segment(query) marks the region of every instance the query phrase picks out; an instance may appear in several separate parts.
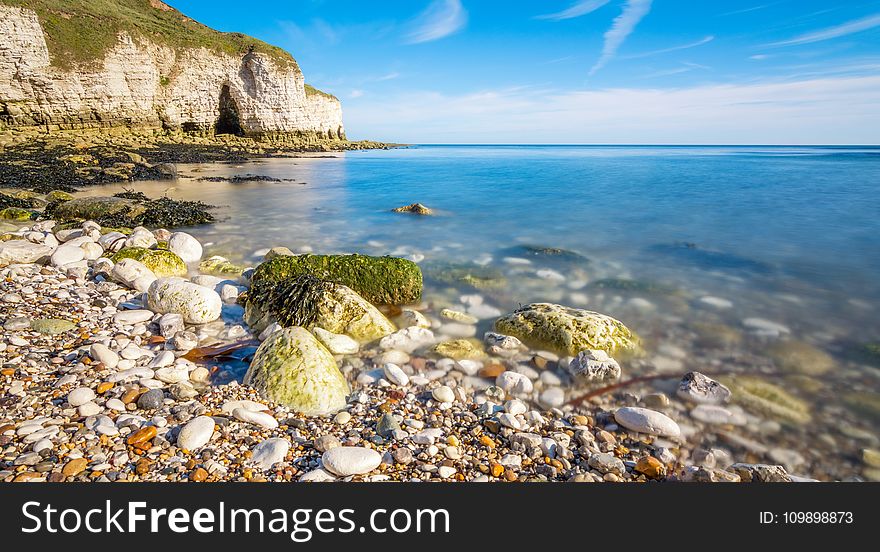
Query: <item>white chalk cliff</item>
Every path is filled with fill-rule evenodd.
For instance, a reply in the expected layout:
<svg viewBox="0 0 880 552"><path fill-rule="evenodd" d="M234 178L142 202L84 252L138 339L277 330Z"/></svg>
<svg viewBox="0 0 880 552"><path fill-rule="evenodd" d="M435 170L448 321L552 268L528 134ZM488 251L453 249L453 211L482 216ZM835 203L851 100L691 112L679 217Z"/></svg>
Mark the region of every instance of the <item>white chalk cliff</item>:
<svg viewBox="0 0 880 552"><path fill-rule="evenodd" d="M112 127L138 127L227 132L253 136L287 134L308 134L323 138L344 138L341 104L335 97L306 88L302 72L291 57L287 64L268 54L252 51L236 55L203 47L175 48L120 30L115 44L96 62L61 68L53 63L42 25L36 12L30 9L0 4L0 130L33 127L49 130ZM170 9L155 0L150 3Z"/></svg>

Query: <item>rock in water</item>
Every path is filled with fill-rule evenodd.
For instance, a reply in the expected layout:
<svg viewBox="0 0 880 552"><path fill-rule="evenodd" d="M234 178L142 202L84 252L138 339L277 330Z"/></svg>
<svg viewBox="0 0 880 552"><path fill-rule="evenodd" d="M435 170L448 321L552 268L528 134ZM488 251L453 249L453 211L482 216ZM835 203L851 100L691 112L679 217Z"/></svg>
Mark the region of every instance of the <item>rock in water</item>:
<svg viewBox="0 0 880 552"><path fill-rule="evenodd" d="M121 250L112 256L112 260L117 263L123 259L131 258L140 262L159 278L175 276L185 276L187 273L187 268L185 263L179 256L172 252L167 250L149 249L137 247L129 247Z"/></svg>
<svg viewBox="0 0 880 552"><path fill-rule="evenodd" d="M214 290L177 278L160 278L151 284L147 292L147 301L149 309L155 312L163 314L174 313L181 314L185 322L191 324L202 324L213 321L220 317L222 306L222 301L219 295Z"/></svg>
<svg viewBox="0 0 880 552"><path fill-rule="evenodd" d="M676 438L680 437L681 433L680 428L676 422L662 413L649 409L637 407L622 407L615 411L614 417L618 424L633 431L665 437Z"/></svg>
<svg viewBox="0 0 880 552"><path fill-rule="evenodd" d="M727 387L720 383L698 372L689 372L682 378L676 393L679 398L692 401L701 404L721 404L726 402L730 399L731 393Z"/></svg>
<svg viewBox="0 0 880 552"><path fill-rule="evenodd" d="M835 363L831 356L812 345L798 341L784 341L770 346L767 351L781 371L789 373L799 373L811 376L817 376L827 373L833 368Z"/></svg>
<svg viewBox="0 0 880 552"><path fill-rule="evenodd" d="M53 252L53 248L46 245L33 243L26 240L11 240L4 242L0 242L0 267L4 267L10 264L25 264L42 262L48 259Z"/></svg>
<svg viewBox="0 0 880 552"><path fill-rule="evenodd" d="M731 389L733 401L750 410L759 412L765 415L785 421L803 424L809 421L811 417L808 404L795 397L783 389L756 376L738 375L718 378Z"/></svg>
<svg viewBox="0 0 880 552"><path fill-rule="evenodd" d="M532 303L524 306L498 319L495 323L495 329L503 334L515 336L530 346L553 351L560 354L575 355L584 350L602 350L613 356L615 353L636 354L640 351L639 337L621 322L609 316L594 312L547 303Z"/></svg>
<svg viewBox="0 0 880 552"><path fill-rule="evenodd" d="M406 259L390 257L376 257L361 255L307 255L278 256L259 265L253 274L252 283L255 289L276 284L306 274L347 286L371 303L399 305L417 302L421 299L422 285L422 272L415 263Z"/></svg>
<svg viewBox="0 0 880 552"><path fill-rule="evenodd" d="M434 214L433 210L424 205L420 203L415 203L408 205L399 207L392 209L392 212L401 213L406 213L420 215L432 215Z"/></svg>
<svg viewBox="0 0 880 552"><path fill-rule="evenodd" d="M575 358L570 361L568 368L572 375L579 376L589 381L599 381L607 379L618 379L621 374L621 369L616 360L612 358L603 350L586 350L580 352Z"/></svg>
<svg viewBox="0 0 880 552"><path fill-rule="evenodd" d="M201 261L199 265L199 270L203 273L212 275L227 276L240 276L247 268L243 266L234 264L224 257L218 256L213 256Z"/></svg>
<svg viewBox="0 0 880 552"><path fill-rule="evenodd" d="M260 345L244 378L244 383L253 386L264 398L277 402L305 415L321 415L335 412L344 407L350 390L347 381L339 370L331 353L307 330L301 327L290 327L274 333Z"/></svg>
<svg viewBox="0 0 880 552"><path fill-rule="evenodd" d="M245 320L253 332L258 333L275 321L285 327L298 326L309 328L319 327L331 333L346 335L363 344L384 337L397 329L381 312L351 289L343 285L327 282L308 275L303 275L296 278L275 283L264 280L254 284L247 294Z"/></svg>

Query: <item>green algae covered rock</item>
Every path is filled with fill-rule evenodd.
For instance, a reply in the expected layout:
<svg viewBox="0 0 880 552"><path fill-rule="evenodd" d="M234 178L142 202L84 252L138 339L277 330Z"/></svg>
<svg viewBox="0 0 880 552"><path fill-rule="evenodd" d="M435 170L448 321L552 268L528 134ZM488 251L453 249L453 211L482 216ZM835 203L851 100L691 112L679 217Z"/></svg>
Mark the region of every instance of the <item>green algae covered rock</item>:
<svg viewBox="0 0 880 552"><path fill-rule="evenodd" d="M504 287L507 282L502 272L496 268L482 266L472 263L455 263L439 261L425 263L424 267L426 278L440 283L454 285L466 285L478 289L491 289Z"/></svg>
<svg viewBox="0 0 880 552"><path fill-rule="evenodd" d="M862 416L870 419L876 422L880 422L880 394L872 392L854 392L844 396L844 401L851 410Z"/></svg>
<svg viewBox="0 0 880 552"><path fill-rule="evenodd" d="M432 348L433 352L444 357L450 358L455 360L484 358L486 355L479 340L473 339L458 339L441 342Z"/></svg>
<svg viewBox="0 0 880 552"><path fill-rule="evenodd" d="M811 417L808 404L780 387L755 376L736 375L738 376L719 377L719 381L729 387L732 393L732 400L745 408L779 420L800 424L808 422Z"/></svg>
<svg viewBox="0 0 880 552"><path fill-rule="evenodd" d="M69 201L74 199L73 195L67 192L60 190L53 190L47 194L47 200L54 202L55 201L60 202Z"/></svg>
<svg viewBox="0 0 880 552"><path fill-rule="evenodd" d="M36 319L31 322L31 329L39 333L53 335L63 333L75 329L76 325L70 321L58 319Z"/></svg>
<svg viewBox="0 0 880 552"><path fill-rule="evenodd" d="M345 406L350 389L346 379L339 370L332 355L307 329L300 327L290 327L276 332L260 345L244 378L244 384L254 387L262 397L286 406L297 412L307 415L324 415L338 411Z"/></svg>
<svg viewBox="0 0 880 552"><path fill-rule="evenodd" d="M581 351L586 349L603 350L611 355L622 354L634 355L640 353L640 341L637 335L621 322L609 316L595 312L547 303L532 303L524 306L496 320L495 328L499 333L515 336L529 346L562 354L575 356Z"/></svg>
<svg viewBox="0 0 880 552"><path fill-rule="evenodd" d="M422 272L414 262L405 259L392 257L376 257L356 254L348 255L313 255L309 254L291 256L284 255L275 257L259 265L255 271L252 279L252 283L269 282L275 283L306 274L349 287L371 303L398 305L420 301L422 290Z"/></svg>
<svg viewBox="0 0 880 552"><path fill-rule="evenodd" d="M0 219L22 222L31 220L32 215L31 210L15 207L7 207L7 208L0 210Z"/></svg>
<svg viewBox="0 0 880 552"><path fill-rule="evenodd" d="M62 202L55 206L51 216L59 221L80 220L99 220L118 215L134 218L146 209L132 200L123 198L94 196L96 197L87 197L77 198Z"/></svg>
<svg viewBox="0 0 880 552"><path fill-rule="evenodd" d="M793 340L776 343L767 348L767 353L781 371L789 373L816 376L828 373L836 364L830 355L808 343Z"/></svg>
<svg viewBox="0 0 880 552"><path fill-rule="evenodd" d="M200 272L211 275L222 276L241 276L247 268L234 264L224 257L220 256L213 256L201 261L199 265Z"/></svg>
<svg viewBox="0 0 880 552"><path fill-rule="evenodd" d="M130 248L125 248L113 255L112 259L114 263L118 262L123 259L130 258L139 261L154 273L159 278L174 276L185 276L187 273L187 268L185 262L178 256L172 252L166 250L132 247Z"/></svg>
<svg viewBox="0 0 880 552"><path fill-rule="evenodd" d="M276 282L263 278L255 282L242 300L245 306L245 321L254 332L259 332L276 320L282 327L297 326L309 328L319 327L333 333L346 335L362 343L368 343L396 331L396 327L375 307L347 286L327 281L308 275L301 276Z"/></svg>

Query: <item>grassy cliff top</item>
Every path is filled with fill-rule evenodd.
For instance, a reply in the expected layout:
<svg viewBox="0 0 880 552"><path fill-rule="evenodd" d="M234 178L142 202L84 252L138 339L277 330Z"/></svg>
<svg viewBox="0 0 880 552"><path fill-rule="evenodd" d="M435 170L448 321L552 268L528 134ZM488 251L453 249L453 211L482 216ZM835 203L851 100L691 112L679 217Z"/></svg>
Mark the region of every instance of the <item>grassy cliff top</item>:
<svg viewBox="0 0 880 552"><path fill-rule="evenodd" d="M267 55L282 67L297 66L293 57L284 50L243 34L219 32L193 20L158 0L0 0L0 4L31 9L36 12L43 28L53 66L70 68L78 64L86 64L102 59L106 51L116 44L118 32L123 31L175 49L203 47L232 55L242 55L251 50Z"/></svg>
<svg viewBox="0 0 880 552"><path fill-rule="evenodd" d="M319 90L308 84L305 84L305 91L307 95L315 95L322 96L329 99L337 100L336 96L323 91Z"/></svg>

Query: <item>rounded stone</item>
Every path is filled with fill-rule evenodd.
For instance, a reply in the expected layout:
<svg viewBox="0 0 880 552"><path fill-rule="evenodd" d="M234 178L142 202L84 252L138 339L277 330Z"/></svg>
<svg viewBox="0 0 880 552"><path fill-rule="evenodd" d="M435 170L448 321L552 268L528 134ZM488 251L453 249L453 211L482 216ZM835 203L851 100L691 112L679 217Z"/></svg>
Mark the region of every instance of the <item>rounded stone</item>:
<svg viewBox="0 0 880 552"><path fill-rule="evenodd" d="M186 424L180 431L177 438L177 447L191 451L199 449L208 443L213 433L215 424L213 418L206 416L198 416Z"/></svg>
<svg viewBox="0 0 880 552"><path fill-rule="evenodd" d="M666 415L659 412L644 408L638 407L622 407L615 411L614 418L617 423L626 428L636 432L672 438L677 438L681 436L681 430L678 424Z"/></svg>
<svg viewBox="0 0 880 552"><path fill-rule="evenodd" d="M439 402L443 402L450 403L456 399L454 393L450 387L444 385L436 388L432 392L432 397Z"/></svg>
<svg viewBox="0 0 880 552"><path fill-rule="evenodd" d="M91 401L97 396L91 388L85 387L81 387L71 391L66 398L71 407L78 407Z"/></svg>
<svg viewBox="0 0 880 552"><path fill-rule="evenodd" d="M164 392L160 389L152 389L140 395L137 401L138 408L146 410L157 409L163 405L164 401Z"/></svg>
<svg viewBox="0 0 880 552"><path fill-rule="evenodd" d="M330 472L340 477L345 477L353 475L359 475L368 473L377 468L381 462L381 455L376 451L371 448L342 446L333 448L323 453L322 458L323 467Z"/></svg>

